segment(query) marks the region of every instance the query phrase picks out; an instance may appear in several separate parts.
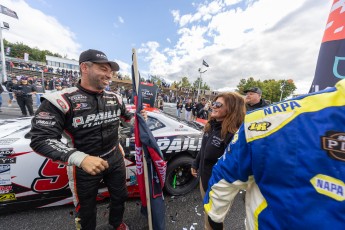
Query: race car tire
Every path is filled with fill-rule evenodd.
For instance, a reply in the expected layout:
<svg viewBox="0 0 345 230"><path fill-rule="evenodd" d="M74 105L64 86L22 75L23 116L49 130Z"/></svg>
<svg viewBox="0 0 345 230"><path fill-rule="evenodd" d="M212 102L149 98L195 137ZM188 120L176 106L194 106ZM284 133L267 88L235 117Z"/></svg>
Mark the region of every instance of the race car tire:
<svg viewBox="0 0 345 230"><path fill-rule="evenodd" d="M171 195L182 195L187 193L194 189L198 183L199 179L192 176L191 171L191 166L194 159L190 156L181 156L169 162L168 163L166 175L165 190Z"/></svg>

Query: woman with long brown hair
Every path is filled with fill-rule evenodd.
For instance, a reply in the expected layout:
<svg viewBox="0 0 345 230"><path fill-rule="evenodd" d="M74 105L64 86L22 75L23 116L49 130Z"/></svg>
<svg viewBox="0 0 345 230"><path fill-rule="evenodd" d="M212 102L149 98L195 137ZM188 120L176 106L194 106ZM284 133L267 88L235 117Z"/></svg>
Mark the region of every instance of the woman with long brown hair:
<svg viewBox="0 0 345 230"><path fill-rule="evenodd" d="M223 93L216 96L211 105L212 111L209 116L208 122L205 124L201 148L192 166L191 171L192 175L196 177L200 174L200 190L202 198L203 199L208 187L208 182L211 176L213 167L217 162L218 158L222 156L226 147L228 145L234 134L238 129L244 120L246 111L245 104L243 97L237 93L230 92L228 93ZM205 217L205 229L211 229L206 216Z"/></svg>

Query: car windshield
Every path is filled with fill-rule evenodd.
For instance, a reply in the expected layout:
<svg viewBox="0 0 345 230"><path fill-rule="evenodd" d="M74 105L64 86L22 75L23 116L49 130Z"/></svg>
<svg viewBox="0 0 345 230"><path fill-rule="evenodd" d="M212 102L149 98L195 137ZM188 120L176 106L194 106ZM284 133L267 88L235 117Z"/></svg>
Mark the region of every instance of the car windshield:
<svg viewBox="0 0 345 230"><path fill-rule="evenodd" d="M186 121L175 116L169 114L163 111L161 111L163 114L171 119L172 119L178 122L188 126L195 129L200 130L201 130L205 127L202 125L197 122L193 121Z"/></svg>

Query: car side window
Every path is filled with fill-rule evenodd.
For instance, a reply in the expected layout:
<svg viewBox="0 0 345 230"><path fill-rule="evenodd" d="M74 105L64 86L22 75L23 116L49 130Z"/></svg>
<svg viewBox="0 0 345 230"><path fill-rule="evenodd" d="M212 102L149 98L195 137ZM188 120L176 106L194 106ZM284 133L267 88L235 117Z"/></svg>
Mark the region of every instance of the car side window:
<svg viewBox="0 0 345 230"><path fill-rule="evenodd" d="M161 122L155 118L148 116L148 118L146 122L147 125L151 131L152 131L165 127L165 125Z"/></svg>

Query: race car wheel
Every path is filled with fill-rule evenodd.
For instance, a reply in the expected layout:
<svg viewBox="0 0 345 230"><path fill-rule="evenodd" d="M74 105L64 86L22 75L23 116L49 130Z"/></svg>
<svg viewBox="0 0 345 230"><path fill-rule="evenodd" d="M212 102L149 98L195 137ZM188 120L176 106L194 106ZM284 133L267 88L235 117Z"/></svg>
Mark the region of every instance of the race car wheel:
<svg viewBox="0 0 345 230"><path fill-rule="evenodd" d="M191 171L191 166L194 159L192 157L186 156L181 156L168 163L167 171L166 176L165 189L169 194L174 195L182 195L187 193L194 189L195 187L198 183L198 179L192 176Z"/></svg>

